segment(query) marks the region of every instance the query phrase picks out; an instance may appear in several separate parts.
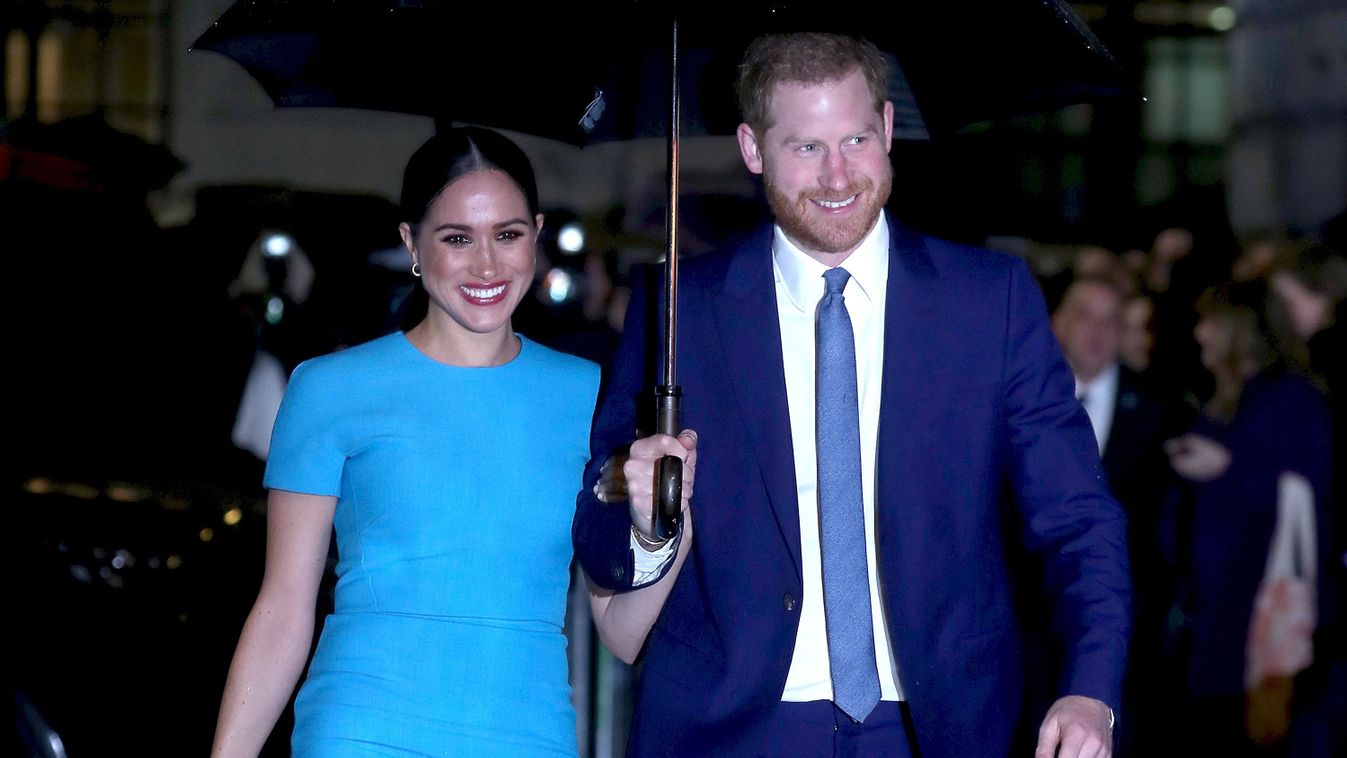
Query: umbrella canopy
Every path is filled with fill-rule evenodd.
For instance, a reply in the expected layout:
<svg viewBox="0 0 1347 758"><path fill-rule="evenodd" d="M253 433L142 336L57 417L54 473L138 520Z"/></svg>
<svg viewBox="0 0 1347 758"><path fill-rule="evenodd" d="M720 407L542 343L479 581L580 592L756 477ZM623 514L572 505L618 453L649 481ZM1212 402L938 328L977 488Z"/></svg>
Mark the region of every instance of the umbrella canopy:
<svg viewBox="0 0 1347 758"><path fill-rule="evenodd" d="M1000 117L1126 92L1129 84L1116 63L1062 0L965 0L961 2L873 2L848 8L846 14L820 14L817 3L599 0L578 4L529 5L468 3L457 0L240 0L196 42L195 48L218 51L245 66L278 105L364 108L431 115L440 124L468 122L581 144L605 140L660 136L669 140L669 194L661 383L656 389L656 432L677 435L681 389L675 383L679 133L685 120L691 133L731 134L738 123L733 74L749 41L762 32L823 31L865 36L894 57L895 134L901 138L937 136ZM657 470L657 537L676 533L680 512L681 460L666 456Z"/></svg>
<svg viewBox="0 0 1347 758"><path fill-rule="evenodd" d="M668 68L671 21L678 18L682 75L681 105L687 133L731 134L739 121L732 87L741 54L752 37L764 31L833 31L863 35L894 56L901 72L894 93L900 114L899 136L945 135L980 122L1134 91L1132 82L1062 0L983 0L871 3L850 9L851 22L829 19L813 4L754 1L712 3L705 0L659 3L613 0L526 6L429 0L241 0L196 41L194 48L221 52L246 68L278 106L360 108L429 115L447 122L476 123L581 144L594 141L665 136L669 128Z"/></svg>

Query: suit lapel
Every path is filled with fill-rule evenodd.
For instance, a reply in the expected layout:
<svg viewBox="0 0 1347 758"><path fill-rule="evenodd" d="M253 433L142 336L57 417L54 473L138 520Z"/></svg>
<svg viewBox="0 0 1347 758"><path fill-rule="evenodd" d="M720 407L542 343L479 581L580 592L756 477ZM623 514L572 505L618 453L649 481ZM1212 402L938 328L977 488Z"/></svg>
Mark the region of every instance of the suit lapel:
<svg viewBox="0 0 1347 758"><path fill-rule="evenodd" d="M1125 368L1120 368L1117 388L1114 400L1113 414L1102 462L1110 480L1116 482L1119 472L1117 468L1126 452L1133 448L1136 431L1136 412L1140 403L1135 382Z"/></svg>
<svg viewBox="0 0 1347 758"><path fill-rule="evenodd" d="M901 496L905 486L903 466L913 464L892 452L898 449L900 435L926 433L903 421L911 418L911 403L923 380L925 365L938 346L934 344L936 331L926 327L940 295L935 285L936 271L922 238L901 226L890 217L890 256L886 292L882 389L877 445L876 498L876 516L881 544L896 534L887 527L898 523L909 499Z"/></svg>
<svg viewBox="0 0 1347 758"><path fill-rule="evenodd" d="M936 276L934 265L921 237L890 220L890 258L886 297L885 328L884 379L885 399L890 398L889 391L901 389L906 382L918 380L917 369L922 365L921 348L926 347L928 332L920 327L938 302L938 294L932 284Z"/></svg>
<svg viewBox="0 0 1347 758"><path fill-rule="evenodd" d="M771 231L769 226L766 232L755 236L736 255L727 268L724 288L714 301L717 330L733 393L764 482L773 516L794 560L796 575L800 577L800 528L792 443L782 355L782 347L771 258Z"/></svg>

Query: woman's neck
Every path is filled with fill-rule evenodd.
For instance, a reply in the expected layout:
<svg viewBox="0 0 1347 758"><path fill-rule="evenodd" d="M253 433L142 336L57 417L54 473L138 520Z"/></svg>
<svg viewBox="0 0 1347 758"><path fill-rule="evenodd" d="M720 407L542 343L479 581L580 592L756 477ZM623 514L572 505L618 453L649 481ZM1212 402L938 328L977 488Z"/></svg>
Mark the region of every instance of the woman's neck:
<svg viewBox="0 0 1347 758"><path fill-rule="evenodd" d="M1250 379L1259 372L1256 362L1248 360L1225 371L1220 371L1213 374L1215 381L1214 393L1208 404L1207 415L1226 422L1232 418L1237 408L1245 386Z"/></svg>
<svg viewBox="0 0 1347 758"><path fill-rule="evenodd" d="M491 367L504 365L514 359L521 350L521 341L514 333L509 322L499 329L490 333L481 334L468 331L455 322L447 324L448 316L437 317L432 313L406 333L407 338L422 352L432 359L449 365L467 367Z"/></svg>

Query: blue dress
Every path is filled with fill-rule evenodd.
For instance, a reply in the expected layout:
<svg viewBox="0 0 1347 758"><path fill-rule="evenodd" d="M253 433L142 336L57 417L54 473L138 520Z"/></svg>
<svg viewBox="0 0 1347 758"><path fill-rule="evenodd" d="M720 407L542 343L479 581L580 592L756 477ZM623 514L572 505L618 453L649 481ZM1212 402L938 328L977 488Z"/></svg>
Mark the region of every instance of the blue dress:
<svg viewBox="0 0 1347 758"><path fill-rule="evenodd" d="M424 355L399 332L303 364L295 370L276 422L265 479L267 488L339 497L333 520L339 553L334 613L326 619L318 646L296 703L292 749L295 756L390 755L575 756L576 720L571 703L563 625L571 559L569 528L585 462L599 375L597 366L522 338L521 353L505 366L485 368L448 367Z"/></svg>

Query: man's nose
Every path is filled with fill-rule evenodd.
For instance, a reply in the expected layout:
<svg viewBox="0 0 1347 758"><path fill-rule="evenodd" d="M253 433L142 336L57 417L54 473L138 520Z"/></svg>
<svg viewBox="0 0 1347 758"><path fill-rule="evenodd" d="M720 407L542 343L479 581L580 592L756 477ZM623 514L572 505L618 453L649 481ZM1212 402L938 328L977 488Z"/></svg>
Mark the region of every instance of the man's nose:
<svg viewBox="0 0 1347 758"><path fill-rule="evenodd" d="M846 158L838 150L832 150L824 158L822 175L820 179L822 184L827 188L835 191L844 189L850 184L849 173L849 166Z"/></svg>

